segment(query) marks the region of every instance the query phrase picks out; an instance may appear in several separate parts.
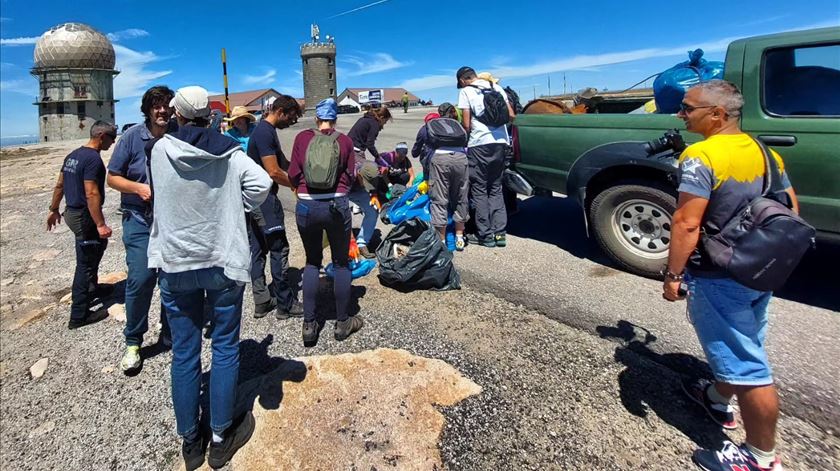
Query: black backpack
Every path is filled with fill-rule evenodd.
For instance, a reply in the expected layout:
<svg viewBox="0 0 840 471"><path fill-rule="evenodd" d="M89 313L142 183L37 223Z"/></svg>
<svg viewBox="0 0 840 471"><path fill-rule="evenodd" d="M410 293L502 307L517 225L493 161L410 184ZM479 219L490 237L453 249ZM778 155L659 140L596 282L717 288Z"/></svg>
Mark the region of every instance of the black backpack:
<svg viewBox="0 0 840 471"><path fill-rule="evenodd" d="M438 118L430 120L425 126L427 135L426 144L433 149L444 147L466 147L468 138L465 130L457 120L449 118Z"/></svg>
<svg viewBox="0 0 840 471"><path fill-rule="evenodd" d="M758 291L772 291L782 287L808 249L813 246L816 233L815 229L793 211L791 202L781 183L781 175L775 159L762 141L756 140L762 152L765 163L765 176L762 194L751 201L715 234L703 234L702 240L704 248L714 264L724 269L739 283Z"/></svg>
<svg viewBox="0 0 840 471"><path fill-rule="evenodd" d="M484 88L473 85L470 86L477 89L483 96L484 111L481 115L477 115L476 119L489 127L499 127L510 123L510 116L507 104L501 93L497 90L491 84L491 88Z"/></svg>
<svg viewBox="0 0 840 471"><path fill-rule="evenodd" d="M523 110L523 107L521 103L519 98L518 93L509 86L504 88L508 101L513 109L515 114L521 114Z"/></svg>

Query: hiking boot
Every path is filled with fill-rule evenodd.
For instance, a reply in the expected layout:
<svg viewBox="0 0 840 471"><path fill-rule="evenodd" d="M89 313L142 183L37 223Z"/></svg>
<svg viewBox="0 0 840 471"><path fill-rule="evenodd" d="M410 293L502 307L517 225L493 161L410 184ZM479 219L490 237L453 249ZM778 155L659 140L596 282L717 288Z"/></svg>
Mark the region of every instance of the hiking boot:
<svg viewBox="0 0 840 471"><path fill-rule="evenodd" d="M495 246L498 247L506 247L506 234L504 233L499 233L494 235L495 242Z"/></svg>
<svg viewBox="0 0 840 471"><path fill-rule="evenodd" d="M357 315L349 318L343 321L337 321L335 326L334 337L337 341L342 341L348 338L353 333L361 329L364 324L363 319Z"/></svg>
<svg viewBox="0 0 840 471"><path fill-rule="evenodd" d="M314 347L317 343L323 324L317 321L303 322L302 333L302 338L304 347Z"/></svg>
<svg viewBox="0 0 840 471"><path fill-rule="evenodd" d="M238 421L231 425L225 433L223 441L218 443L211 441L209 448L209 455L207 460L210 467L216 469L221 468L226 465L238 450L247 443L254 431L255 427L255 420L250 410Z"/></svg>
<svg viewBox="0 0 840 471"><path fill-rule="evenodd" d="M471 245L480 245L486 247L496 247L496 242L494 237L485 238L483 239L474 234L467 234L466 239L467 243Z"/></svg>
<svg viewBox="0 0 840 471"><path fill-rule="evenodd" d="M88 310L86 316L81 320L77 320L71 319L68 323L68 329L72 330L101 321L108 317L108 313L105 309L95 310Z"/></svg>
<svg viewBox="0 0 840 471"><path fill-rule="evenodd" d="M366 259L371 259L375 258L375 253L370 251L367 246L359 246L359 254Z"/></svg>
<svg viewBox="0 0 840 471"><path fill-rule="evenodd" d="M253 318L261 318L266 316L270 312L276 309L277 305L276 301L272 298L268 302L257 305L255 305L254 309Z"/></svg>
<svg viewBox="0 0 840 471"><path fill-rule="evenodd" d="M276 310L276 318L280 320L284 320L293 317L302 317L304 312L302 303L294 299L291 304L288 308L284 308L278 307Z"/></svg>
<svg viewBox="0 0 840 471"><path fill-rule="evenodd" d="M760 466L751 452L747 449L745 445L737 446L733 443L729 441L725 441L721 450L717 451L703 449L699 449L694 452L691 459L702 469L708 471L730 471L734 470L747 471L783 471L780 459L777 457L772 465L766 468Z"/></svg>
<svg viewBox="0 0 840 471"><path fill-rule="evenodd" d="M140 354L140 346L127 346L123 356L119 364L120 368L124 373L129 372L138 371L142 366L142 358Z"/></svg>
<svg viewBox="0 0 840 471"><path fill-rule="evenodd" d="M208 443L208 437L204 434L199 434L197 438L190 442L183 440L182 447L182 456L184 460L185 468L188 471L193 471L199 468L204 464L205 458L205 453Z"/></svg>
<svg viewBox="0 0 840 471"><path fill-rule="evenodd" d="M466 241L463 236L456 236L455 245L456 252L457 251L462 251L464 250L466 245Z"/></svg>
<svg viewBox="0 0 840 471"><path fill-rule="evenodd" d="M729 430L733 430L737 428L737 423L735 419L734 408L729 404L721 404L713 401L708 397L707 390L714 384L710 381L705 379L699 379L695 381L682 381L682 388L686 395L693 401L703 407L709 416L716 423L725 429Z"/></svg>

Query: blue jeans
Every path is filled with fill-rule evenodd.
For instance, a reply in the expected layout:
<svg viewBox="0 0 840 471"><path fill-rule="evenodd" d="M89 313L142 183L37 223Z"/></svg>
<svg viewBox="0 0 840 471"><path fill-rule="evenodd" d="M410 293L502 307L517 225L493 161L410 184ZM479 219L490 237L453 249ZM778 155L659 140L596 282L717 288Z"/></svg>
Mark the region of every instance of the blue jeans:
<svg viewBox="0 0 840 471"><path fill-rule="evenodd" d="M378 211L370 205L370 193L361 188L357 188L349 193L348 198L360 208L363 214L363 218L360 229L356 238L357 245L360 247L367 246L375 230L378 217Z"/></svg>
<svg viewBox="0 0 840 471"><path fill-rule="evenodd" d="M147 253L150 230L150 222L138 211L124 207L122 218L123 235L122 237L126 253L126 264L128 269L125 292L126 325L124 329L125 342L127 346L141 346L144 334L148 331L148 321L150 306L157 276L156 271L148 268L148 260ZM162 335L167 335L169 330L168 322L161 304L161 311Z"/></svg>
<svg viewBox="0 0 840 471"><path fill-rule="evenodd" d="M697 335L716 380L735 385L760 386L772 384L772 372L764 346L768 317L768 305L773 293L757 291L743 285L730 278L705 278L688 276L686 280L688 285L688 313Z"/></svg>
<svg viewBox="0 0 840 471"><path fill-rule="evenodd" d="M199 424L199 405L201 385L201 353L205 298L213 324L212 335L212 359L209 385L211 430L221 435L231 424L234 410L239 367L239 342L244 284L228 279L221 268L209 268L178 273L161 272L160 279L161 294L171 326L173 346L172 351L171 378L172 396L178 434L183 437L193 436Z"/></svg>

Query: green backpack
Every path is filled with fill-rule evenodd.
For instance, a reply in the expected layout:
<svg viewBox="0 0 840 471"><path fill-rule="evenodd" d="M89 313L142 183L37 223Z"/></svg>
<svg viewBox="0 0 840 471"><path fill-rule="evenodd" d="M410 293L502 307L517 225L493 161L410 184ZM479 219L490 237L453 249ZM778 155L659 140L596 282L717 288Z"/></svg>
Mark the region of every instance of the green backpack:
<svg viewBox="0 0 840 471"><path fill-rule="evenodd" d="M337 130L327 136L316 129L315 134L308 146L305 157L304 174L307 188L317 190L331 190L335 188L339 175L340 149L337 140L340 134Z"/></svg>

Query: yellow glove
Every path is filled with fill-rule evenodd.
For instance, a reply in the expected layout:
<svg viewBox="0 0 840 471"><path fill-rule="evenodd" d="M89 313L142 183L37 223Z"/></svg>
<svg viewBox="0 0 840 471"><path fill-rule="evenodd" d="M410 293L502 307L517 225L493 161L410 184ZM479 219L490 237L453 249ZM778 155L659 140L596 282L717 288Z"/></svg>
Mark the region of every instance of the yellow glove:
<svg viewBox="0 0 840 471"><path fill-rule="evenodd" d="M426 181L422 181L418 186L418 192L421 194L426 194L428 191L428 182Z"/></svg>

